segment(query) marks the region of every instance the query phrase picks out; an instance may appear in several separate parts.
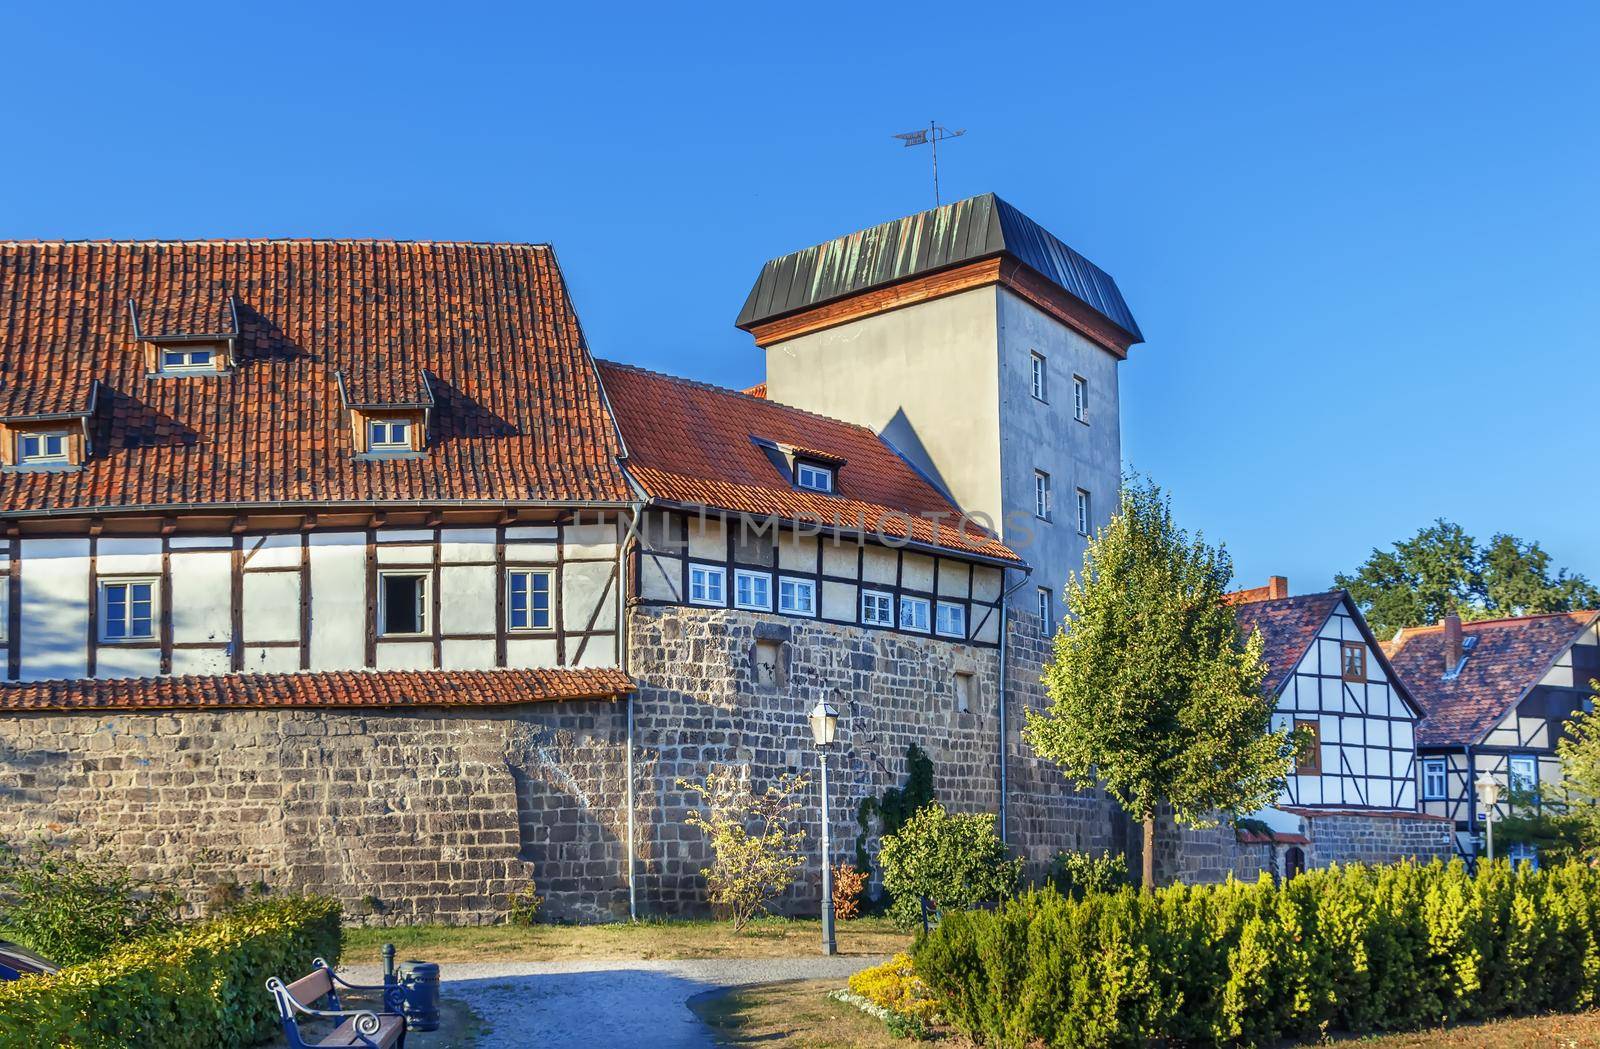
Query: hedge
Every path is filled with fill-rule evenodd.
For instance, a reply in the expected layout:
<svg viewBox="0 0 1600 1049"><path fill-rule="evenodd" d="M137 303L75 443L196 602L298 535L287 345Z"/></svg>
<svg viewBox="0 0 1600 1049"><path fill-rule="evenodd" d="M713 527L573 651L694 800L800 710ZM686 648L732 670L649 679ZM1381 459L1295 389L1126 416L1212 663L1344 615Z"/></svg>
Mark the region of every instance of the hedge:
<svg viewBox="0 0 1600 1049"><path fill-rule="evenodd" d="M0 1049L38 1049L49 1046L95 1049L135 1046L214 1046L223 1049L252 1046L274 1035L278 1014L264 983L270 975L292 980L309 972L314 956L336 963L340 945L339 904L323 897L277 899L251 904L219 918L128 944L101 958L67 967L52 976L31 977L0 985Z"/></svg>
<svg viewBox="0 0 1600 1049"><path fill-rule="evenodd" d="M953 913L913 948L917 972L940 1000L943 1016L977 1042L993 1046L1107 1047L1144 1045L1153 1040L1185 1045L1271 1045L1284 1038L1312 1038L1330 1030L1358 1033L1409 1029L1504 1014L1591 1008L1600 1003L1600 871L1576 863L1544 870L1483 862L1476 878L1459 862L1315 870L1277 887L1269 880L1211 886L1175 886L1145 895L1129 889L1073 901L1050 889L1027 894L994 911Z"/></svg>

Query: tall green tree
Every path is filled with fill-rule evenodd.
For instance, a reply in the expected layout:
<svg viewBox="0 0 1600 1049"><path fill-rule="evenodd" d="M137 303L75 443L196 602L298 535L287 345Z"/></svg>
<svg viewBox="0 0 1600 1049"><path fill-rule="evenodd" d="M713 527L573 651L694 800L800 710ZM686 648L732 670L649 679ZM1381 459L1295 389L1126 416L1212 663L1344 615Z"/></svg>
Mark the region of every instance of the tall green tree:
<svg viewBox="0 0 1600 1049"><path fill-rule="evenodd" d="M1294 750L1289 734L1271 731L1272 700L1261 688L1265 674L1259 634L1241 642L1234 609L1223 601L1233 571L1228 554L1177 528L1165 494L1149 481L1130 477L1121 491L1119 512L1089 543L1082 573L1071 576L1064 591L1068 614L1043 675L1050 702L1044 711L1029 710L1023 736L1040 755L1052 761L1080 788L1099 783L1144 824L1143 885L1153 889L1157 811L1165 803L1186 826L1215 825L1218 813L1250 813L1274 800L1283 786Z"/></svg>
<svg viewBox="0 0 1600 1049"><path fill-rule="evenodd" d="M1522 843L1535 846L1543 860L1553 862L1570 857L1600 864L1600 711L1577 712L1567 722L1556 749L1563 773L1559 783L1541 786L1538 791L1511 796L1508 816L1495 825L1496 843ZM1600 682L1591 682L1591 687L1600 691Z"/></svg>
<svg viewBox="0 0 1600 1049"><path fill-rule="evenodd" d="M1600 591L1581 575L1560 568L1552 571L1550 555L1537 543L1504 533L1495 534L1486 546L1481 545L1460 526L1441 518L1388 549L1374 549L1368 559L1351 574L1338 574L1333 583L1349 591L1378 635L1386 637L1403 628L1435 623L1452 611L1469 620L1600 607Z"/></svg>

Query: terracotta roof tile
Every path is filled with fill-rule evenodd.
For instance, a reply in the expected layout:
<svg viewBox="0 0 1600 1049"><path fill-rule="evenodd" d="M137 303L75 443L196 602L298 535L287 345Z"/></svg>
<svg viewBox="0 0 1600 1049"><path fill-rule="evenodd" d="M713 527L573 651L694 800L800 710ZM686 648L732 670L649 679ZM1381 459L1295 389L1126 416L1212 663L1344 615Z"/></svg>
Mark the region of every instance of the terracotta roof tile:
<svg viewBox="0 0 1600 1049"><path fill-rule="evenodd" d="M565 669L474 671L354 671L113 679L60 680L0 685L0 710L25 711L270 709L275 708L385 708L494 706L576 699L615 699L634 690L633 682L619 669Z"/></svg>
<svg viewBox="0 0 1600 1049"><path fill-rule="evenodd" d="M834 524L891 537L1017 563L1020 558L996 538L969 522L961 527L959 511L871 430L733 391L602 360L598 367L628 450L628 470L653 499L738 513ZM849 463L836 477L837 496L794 489L752 437Z"/></svg>
<svg viewBox="0 0 1600 1049"><path fill-rule="evenodd" d="M1568 646L1600 616L1600 612L1585 611L1463 623L1463 636L1476 638L1456 678L1445 680L1443 628L1439 626L1406 628L1386 649L1395 668L1427 714L1418 731L1418 742L1423 745L1452 746L1476 744L1539 681Z"/></svg>
<svg viewBox="0 0 1600 1049"><path fill-rule="evenodd" d="M1236 617L1245 636L1256 630L1261 632L1263 640L1263 657L1269 668L1264 686L1275 695L1305 654L1324 623L1344 599L1344 591L1325 592L1270 600L1256 600L1239 606Z"/></svg>
<svg viewBox="0 0 1600 1049"><path fill-rule="evenodd" d="M97 398L97 381L85 372L75 372L63 377L59 383L28 383L8 382L0 392L0 420L23 420L31 418L65 416L84 416L95 406Z"/></svg>
<svg viewBox="0 0 1600 1049"><path fill-rule="evenodd" d="M96 455L78 472L5 475L0 481L0 511L174 504L371 502L413 500L626 501L629 490L615 460L620 451L556 259L546 246L365 241L241 241L0 243L0 377L6 402L23 410L99 379L105 386L93 424ZM436 406L427 456L386 462L355 461L334 378L341 369L387 391L415 391L427 371ZM238 297L240 367L231 376L149 379L127 304L134 299L143 329L182 334L219 325L231 314L230 297Z"/></svg>
<svg viewBox="0 0 1600 1049"><path fill-rule="evenodd" d="M744 394L761 399L765 399L767 395L767 384L762 382L740 391Z"/></svg>

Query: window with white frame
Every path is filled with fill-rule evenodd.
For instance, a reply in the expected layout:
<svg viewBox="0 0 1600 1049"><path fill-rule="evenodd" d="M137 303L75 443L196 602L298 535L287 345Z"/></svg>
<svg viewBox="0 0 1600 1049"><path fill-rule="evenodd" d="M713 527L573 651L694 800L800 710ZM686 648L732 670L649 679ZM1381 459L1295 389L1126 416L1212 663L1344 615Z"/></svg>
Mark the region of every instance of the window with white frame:
<svg viewBox="0 0 1600 1049"><path fill-rule="evenodd" d="M1049 473L1035 470L1035 516L1041 519L1049 520L1051 515L1051 482Z"/></svg>
<svg viewBox="0 0 1600 1049"><path fill-rule="evenodd" d="M159 371L164 374L174 374L190 372L211 372L217 370L217 354L214 346L207 345L193 345L165 348L160 351L159 362Z"/></svg>
<svg viewBox="0 0 1600 1049"><path fill-rule="evenodd" d="M725 585L725 572L724 568L691 564L689 568L689 598L691 603L705 605L722 606L726 604Z"/></svg>
<svg viewBox="0 0 1600 1049"><path fill-rule="evenodd" d="M779 607L782 612L813 617L816 612L815 581L790 577L779 577Z"/></svg>
<svg viewBox="0 0 1600 1049"><path fill-rule="evenodd" d="M1073 391L1074 395L1073 406L1074 419L1081 422L1087 422L1088 398L1088 383L1083 377L1075 375L1073 379Z"/></svg>
<svg viewBox="0 0 1600 1049"><path fill-rule="evenodd" d="M772 576L767 573L748 570L736 570L735 604L740 608L763 611L772 611Z"/></svg>
<svg viewBox="0 0 1600 1049"><path fill-rule="evenodd" d="M1447 764L1444 758L1428 758L1423 760L1423 771L1422 794L1424 800L1442 800L1446 799L1447 779Z"/></svg>
<svg viewBox="0 0 1600 1049"><path fill-rule="evenodd" d="M936 607L935 629L938 634L949 637L965 638L967 634L966 623L966 605L959 603L939 601Z"/></svg>
<svg viewBox="0 0 1600 1049"><path fill-rule="evenodd" d="M1088 535L1090 528L1090 492L1080 488L1076 490L1076 527L1079 535Z"/></svg>
<svg viewBox="0 0 1600 1049"><path fill-rule="evenodd" d="M928 599L902 596L900 600L899 617L899 625L901 629L926 633L930 628L930 603Z"/></svg>
<svg viewBox="0 0 1600 1049"><path fill-rule="evenodd" d="M1052 633L1053 605L1053 595L1050 588L1040 587L1037 592L1037 611L1041 624L1043 633L1048 636Z"/></svg>
<svg viewBox="0 0 1600 1049"><path fill-rule="evenodd" d="M46 463L58 463L67 461L69 437L67 433L56 431L25 432L18 435L16 457L19 464Z"/></svg>
<svg viewBox="0 0 1600 1049"><path fill-rule="evenodd" d="M1531 755L1512 755L1508 761L1510 789L1514 792L1526 793L1534 791L1538 786L1537 758Z"/></svg>
<svg viewBox="0 0 1600 1049"><path fill-rule="evenodd" d="M407 572L384 572L379 575L378 632L380 636L412 636L427 634L429 621L429 577L427 573Z"/></svg>
<svg viewBox="0 0 1600 1049"><path fill-rule="evenodd" d="M552 573L547 570L512 570L508 577L507 604L508 628L512 630L549 630L552 624L552 612L551 597Z"/></svg>
<svg viewBox="0 0 1600 1049"><path fill-rule="evenodd" d="M411 450L411 421L402 419L396 420L371 420L368 424L369 443L369 451L384 451Z"/></svg>
<svg viewBox="0 0 1600 1049"><path fill-rule="evenodd" d="M797 487L830 494L834 489L834 474L833 469L802 461L796 464L795 478Z"/></svg>
<svg viewBox="0 0 1600 1049"><path fill-rule="evenodd" d="M117 579L101 581L99 587L100 640L107 642L121 642L153 639L155 635L157 582L153 579Z"/></svg>
<svg viewBox="0 0 1600 1049"><path fill-rule="evenodd" d="M864 625L885 626L894 626L893 595L884 591L863 590L861 597L861 621Z"/></svg>
<svg viewBox="0 0 1600 1049"><path fill-rule="evenodd" d="M1042 402L1047 402L1047 377L1045 357L1035 351L1031 356L1031 392L1033 397Z"/></svg>

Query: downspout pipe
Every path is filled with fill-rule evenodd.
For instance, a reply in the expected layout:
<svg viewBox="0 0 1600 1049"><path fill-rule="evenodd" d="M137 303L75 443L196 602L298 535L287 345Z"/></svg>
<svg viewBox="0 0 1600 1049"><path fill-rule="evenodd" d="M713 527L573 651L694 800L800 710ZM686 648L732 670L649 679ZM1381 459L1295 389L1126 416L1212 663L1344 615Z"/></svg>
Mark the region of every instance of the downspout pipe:
<svg viewBox="0 0 1600 1049"><path fill-rule="evenodd" d="M1024 566L1022 576L1015 585L1003 591L1000 604L999 677L998 716L999 721L998 732L999 751L998 758L1000 798L999 809L999 833L1002 844L1008 844L1008 807L1009 793L1007 747L1008 733L1008 704L1007 700L1009 679L1008 664L1009 602L1011 596L1031 578L1032 566Z"/></svg>
<svg viewBox="0 0 1600 1049"><path fill-rule="evenodd" d="M636 831L634 758L635 744L635 692L629 691L626 700L626 734L625 781L627 875L630 921L639 921L636 875ZM636 502L630 506L630 518L627 536L618 548L619 652L620 669L631 677L629 607L627 597L631 590L628 569L629 553L637 542L637 531L642 521L646 503Z"/></svg>

